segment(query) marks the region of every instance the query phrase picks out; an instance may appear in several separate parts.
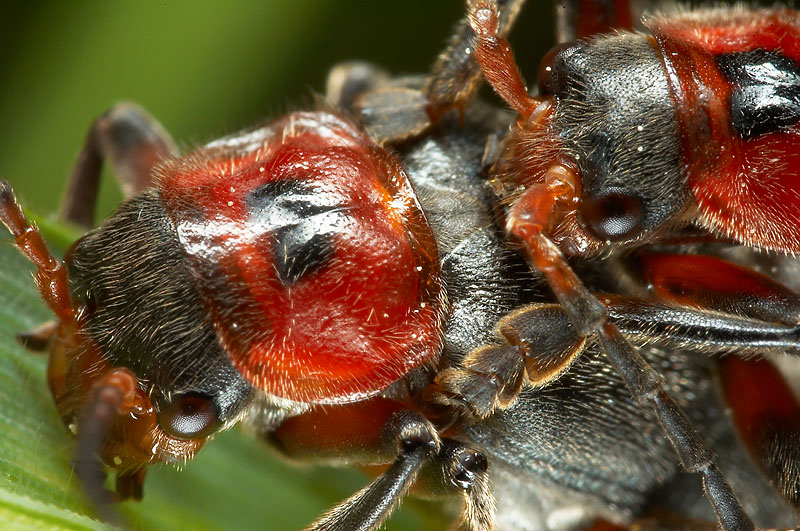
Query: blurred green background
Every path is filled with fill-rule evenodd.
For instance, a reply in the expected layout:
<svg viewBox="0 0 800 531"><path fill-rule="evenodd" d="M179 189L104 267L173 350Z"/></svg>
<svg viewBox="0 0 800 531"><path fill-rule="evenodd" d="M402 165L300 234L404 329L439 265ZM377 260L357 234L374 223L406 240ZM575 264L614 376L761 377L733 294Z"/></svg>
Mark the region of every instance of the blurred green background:
<svg viewBox="0 0 800 531"><path fill-rule="evenodd" d="M46 218L56 210L69 172L92 119L120 100L132 100L146 108L186 148L290 111L313 107L313 93L322 92L328 68L341 61L364 58L398 73L426 72L464 10L461 0L358 1L354 0L236 1L232 2L180 1L76 2L53 1L6 3L0 11L0 177L10 181L25 208ZM32 357L12 341L13 334L48 319L48 313L36 299L27 263L0 234L0 483L0 519L13 528L81 528L92 523L75 514L86 512L68 465L73 443L58 422L44 384L44 358ZM366 480L355 470L292 469L241 433L226 433L213 442L181 473L167 466L152 469L143 504L125 504L137 529L295 529L311 521L325 508L356 490ZM534 0L527 5L513 38L518 57L532 79L540 57L552 41L550 1ZM446 522L435 505L410 501L391 522L391 529L443 528ZM108 214L122 197L110 176L104 175L98 216ZM62 251L70 236L56 238L57 229L43 224L56 252Z"/></svg>

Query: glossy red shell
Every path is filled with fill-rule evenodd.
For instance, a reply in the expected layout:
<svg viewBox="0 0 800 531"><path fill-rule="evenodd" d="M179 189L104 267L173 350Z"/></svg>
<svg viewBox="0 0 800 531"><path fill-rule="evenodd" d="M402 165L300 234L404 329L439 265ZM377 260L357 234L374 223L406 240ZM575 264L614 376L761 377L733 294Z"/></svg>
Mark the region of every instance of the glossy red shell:
<svg viewBox="0 0 800 531"><path fill-rule="evenodd" d="M797 128L744 139L733 130L728 102L734 87L718 68L717 57L723 54L757 51L778 52L785 57L800 64L800 15L789 10L750 10L735 8L725 10L699 11L645 21L661 48L676 110L690 186L706 226L746 244L791 253L800 253L800 132Z"/></svg>
<svg viewBox="0 0 800 531"><path fill-rule="evenodd" d="M402 167L392 155L375 145L350 123L332 113L294 113L266 126L219 140L163 167L160 191L220 341L239 371L254 385L274 395L293 400L324 403L355 401L377 393L419 366L435 363L439 353L443 296L436 245L430 229ZM287 279L280 272L288 259L311 264ZM302 256L288 256L284 241L301 243ZM293 187L302 191L292 196L279 195ZM288 210L281 210L287 197L295 199ZM295 235L281 241L281 230ZM264 190L278 190L278 195L260 194Z"/></svg>

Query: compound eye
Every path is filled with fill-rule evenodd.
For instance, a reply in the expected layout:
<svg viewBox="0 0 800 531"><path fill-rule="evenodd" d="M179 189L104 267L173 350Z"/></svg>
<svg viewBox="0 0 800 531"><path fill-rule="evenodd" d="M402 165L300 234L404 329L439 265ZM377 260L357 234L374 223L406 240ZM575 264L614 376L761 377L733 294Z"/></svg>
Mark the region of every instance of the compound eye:
<svg viewBox="0 0 800 531"><path fill-rule="evenodd" d="M579 48L580 43L576 41L572 41L561 44L550 49L544 56L540 62L538 73L538 82L539 94L543 96L557 94L566 82L563 62L565 57L572 53Z"/></svg>
<svg viewBox="0 0 800 531"><path fill-rule="evenodd" d="M159 423L162 429L170 436L184 440L201 438L207 436L216 426L218 417L215 405L211 399L203 395L195 393L189 393L174 397L171 403L162 408L159 414Z"/></svg>
<svg viewBox="0 0 800 531"><path fill-rule="evenodd" d="M598 238L605 241L622 241L634 238L642 231L642 225L644 209L641 200L634 196L627 193L616 191L611 191L597 198L585 199L581 202L581 215L589 230Z"/></svg>

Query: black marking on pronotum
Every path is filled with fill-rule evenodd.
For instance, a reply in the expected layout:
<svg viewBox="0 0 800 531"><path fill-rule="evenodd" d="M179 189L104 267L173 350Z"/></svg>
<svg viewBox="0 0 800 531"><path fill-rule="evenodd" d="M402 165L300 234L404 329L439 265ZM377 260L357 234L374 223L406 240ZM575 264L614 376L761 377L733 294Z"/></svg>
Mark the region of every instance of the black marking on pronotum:
<svg viewBox="0 0 800 531"><path fill-rule="evenodd" d="M752 51L718 55L717 63L721 72L734 86L729 102L732 127L741 138L750 139L761 135L784 131L794 127L800 122L800 64L777 51L756 50Z"/></svg>
<svg viewBox="0 0 800 531"><path fill-rule="evenodd" d="M288 286L296 283L304 277L322 268L333 255L334 247L331 236L337 232L344 217L341 198L333 193L316 189L308 183L292 179L283 180L267 183L252 191L248 198L248 205L252 221L263 228L271 243L275 269L281 282Z"/></svg>

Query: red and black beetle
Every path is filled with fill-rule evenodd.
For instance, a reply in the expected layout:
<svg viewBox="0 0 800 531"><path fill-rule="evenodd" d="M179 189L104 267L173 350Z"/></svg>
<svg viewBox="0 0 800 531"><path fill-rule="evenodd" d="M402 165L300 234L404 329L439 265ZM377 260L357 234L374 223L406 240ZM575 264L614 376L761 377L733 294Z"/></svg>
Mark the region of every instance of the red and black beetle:
<svg viewBox="0 0 800 531"><path fill-rule="evenodd" d="M714 257L679 253L690 237L675 230L676 212L712 241L717 226L689 213L688 193L675 189L676 178L692 174L678 162L694 148L679 145L690 122L664 115L676 105L667 76L657 79L657 41L632 33L595 38L557 49L545 62L541 97L528 96L496 26L502 15L489 2L472 2L468 19L479 40L473 49L465 23L429 79L388 79L375 69L356 64L336 70L328 98L364 119L371 134L383 128L411 130L394 155L371 141L352 120L330 111L295 113L180 156L156 124L135 107L120 105L95 122L74 175L66 212L79 212L86 183L96 182L97 158L112 160L137 193L102 225L73 244L62 265L50 256L38 231L27 222L7 184L0 185L0 217L35 266L40 292L60 321L24 337L30 345L50 347L49 383L62 419L78 434L77 470L94 500L105 500L96 454L117 474L117 495L139 497L147 464L190 458L210 434L247 416L257 433L288 455L386 466L375 481L321 518L314 529L372 528L380 524L413 484L428 495L461 495L465 524L479 530L493 527L573 528L607 520L622 524L644 517L666 524L658 509L708 518L692 501L701 488L676 474L673 445L687 468L701 472L719 521L728 529L748 528L748 520L689 421L700 424L735 487L743 504L770 525L784 525L794 514L748 461L710 383L716 366L701 355L710 352L770 353L797 350L799 295L764 276ZM795 400L768 363L732 360L719 370L746 444L767 458L768 476L792 499L797 409ZM788 97L763 67L778 61L768 53L718 62L754 91L739 102L751 115L740 136L770 134L792 125L780 111L775 121L762 107ZM482 70L523 115L499 146L491 141L507 124L502 112L467 103L472 83L457 86L457 97L442 105L434 82L461 70L463 44L476 53ZM525 246L533 273L502 243L480 173L487 162L500 199L512 201L505 225ZM411 104L413 117L381 124L398 105L380 106L379 100ZM661 244L662 254L623 255L617 248L646 244ZM415 127L421 110L436 122L426 133ZM461 125L444 111L449 104L462 110ZM755 241L740 237L741 243L766 247L778 238ZM611 86L625 105L601 97ZM667 46L677 31L664 18L664 23ZM652 127L639 146L625 141ZM505 26L520 4L507 2ZM653 399L655 409L639 407L635 399ZM735 403L747 385L753 399ZM647 366L657 362L664 380ZM577 257L569 264L559 248ZM742 11L758 22L765 15ZM608 249L608 261L593 255Z"/></svg>
<svg viewBox="0 0 800 531"><path fill-rule="evenodd" d="M87 444L107 462L135 484L117 491L140 490L144 464L156 461L177 462L191 457L210 433L238 419L254 397L254 388L296 404L346 403L368 399L418 368L436 365L440 350L443 295L435 240L400 164L347 121L331 113L293 113L269 125L213 142L198 151L138 174L142 193L126 203L100 229L87 234L70 247L63 266L48 254L37 230L29 225L16 206L9 185L2 186L2 219L16 237L18 246L37 264L40 290L59 323L39 332L51 349L48 378L61 418L79 434L103 430L103 439ZM95 123L96 136L128 137L123 156L162 153L168 142L135 107L120 106ZM103 416L108 409L120 411L115 419ZM78 181L96 168L76 172Z"/></svg>
<svg viewBox="0 0 800 531"><path fill-rule="evenodd" d="M471 44L481 71L498 94L519 114L514 127L501 142L491 173L500 196L511 203L506 222L507 233L522 243L532 267L543 274L578 336L595 337L636 398L653 406L685 469L701 473L706 492L723 528L746 529L754 527L686 417L663 390L664 381L630 344L637 332L620 333L635 320L643 337L655 331L676 340L697 323L678 316L679 307L707 309L704 339L708 346L729 334L715 322L719 311L776 323L792 336L797 326L797 299L771 280L711 256L688 256L647 253L640 260L650 300L662 307L653 311L632 308L627 298L593 294L568 263L567 255L586 258L621 249L692 240L683 232L687 226L699 229L709 241L725 239L755 248L797 254L798 137L800 81L800 15L789 9L717 8L643 18L650 35L630 32L601 34L612 27L632 27L626 8L612 2L589 3L609 15L584 28L577 24L576 41L564 43L545 56L539 71L538 95L530 96L503 33L509 24L494 1L468 1L468 20L475 37ZM733 409L741 430L758 432L758 445L749 437L753 453L769 455L780 451L788 457L781 466L769 465L780 490L797 505L795 419L784 427L767 421L755 428L755 419L772 416L772 410L798 410L790 392L760 404L760 412ZM558 359L541 355L527 375L543 385L567 370L580 349L563 351ZM724 375L723 382L732 395L744 392L741 371ZM450 102L428 98L434 118ZM752 389L781 387L766 376ZM618 305L628 306L631 315L621 316ZM503 8L516 11L517 2ZM753 303L754 296L770 304Z"/></svg>

